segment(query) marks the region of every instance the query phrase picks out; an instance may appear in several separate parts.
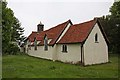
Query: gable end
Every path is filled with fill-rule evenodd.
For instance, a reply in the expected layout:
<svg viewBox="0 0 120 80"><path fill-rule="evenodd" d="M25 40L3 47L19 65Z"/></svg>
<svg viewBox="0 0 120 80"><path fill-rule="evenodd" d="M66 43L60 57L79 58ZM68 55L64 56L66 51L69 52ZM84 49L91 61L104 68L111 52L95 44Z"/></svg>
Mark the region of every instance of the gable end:
<svg viewBox="0 0 120 80"><path fill-rule="evenodd" d="M96 23L98 23L98 26L105 40L107 44L109 44L109 40L108 39L102 26L99 20L97 18L96 21L93 26L85 40L83 41L83 45L85 43L93 29Z"/></svg>

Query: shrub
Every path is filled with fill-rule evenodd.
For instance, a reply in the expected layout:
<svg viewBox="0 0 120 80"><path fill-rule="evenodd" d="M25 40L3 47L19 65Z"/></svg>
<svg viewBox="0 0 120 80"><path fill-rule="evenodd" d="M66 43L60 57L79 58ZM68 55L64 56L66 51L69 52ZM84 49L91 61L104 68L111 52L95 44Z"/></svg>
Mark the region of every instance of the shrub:
<svg viewBox="0 0 120 80"><path fill-rule="evenodd" d="M8 54L17 55L15 54L19 53L20 50L19 50L18 46L12 43L10 43L10 44L6 46L6 50L4 54Z"/></svg>

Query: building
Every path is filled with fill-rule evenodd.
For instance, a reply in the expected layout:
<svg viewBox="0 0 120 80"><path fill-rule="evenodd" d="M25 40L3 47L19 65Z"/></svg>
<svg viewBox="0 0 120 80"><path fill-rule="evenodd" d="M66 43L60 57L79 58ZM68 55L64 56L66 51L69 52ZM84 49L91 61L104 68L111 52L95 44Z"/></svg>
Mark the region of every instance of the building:
<svg viewBox="0 0 120 80"><path fill-rule="evenodd" d="M27 54L31 56L47 59L55 61L57 60L58 61L70 63L75 64L82 63L80 64L86 65L99 64L108 62L108 40L102 27L98 18L94 18L94 19L83 23L77 24L72 24L71 20L69 20L56 26L44 31L44 25L41 23L37 25L37 32L33 32L28 36L26 46Z"/></svg>

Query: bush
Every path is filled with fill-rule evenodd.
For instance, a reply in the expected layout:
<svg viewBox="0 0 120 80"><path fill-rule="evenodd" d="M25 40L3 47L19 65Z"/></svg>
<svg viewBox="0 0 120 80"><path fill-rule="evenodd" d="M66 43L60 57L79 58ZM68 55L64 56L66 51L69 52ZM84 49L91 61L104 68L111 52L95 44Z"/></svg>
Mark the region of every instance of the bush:
<svg viewBox="0 0 120 80"><path fill-rule="evenodd" d="M17 45L16 45L12 43L11 43L6 46L4 46L3 53L3 55L9 54L14 55L18 54L20 51Z"/></svg>
<svg viewBox="0 0 120 80"><path fill-rule="evenodd" d="M8 49L9 49L8 53L9 51L9 54L13 54L14 55L18 53L19 51L19 50L18 46L14 44L10 44Z"/></svg>

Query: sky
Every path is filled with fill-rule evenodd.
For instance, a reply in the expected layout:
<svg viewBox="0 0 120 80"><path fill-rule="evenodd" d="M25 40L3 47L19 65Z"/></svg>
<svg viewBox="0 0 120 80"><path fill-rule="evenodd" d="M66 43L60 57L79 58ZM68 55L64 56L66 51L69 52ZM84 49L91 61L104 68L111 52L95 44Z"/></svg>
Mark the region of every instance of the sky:
<svg viewBox="0 0 120 80"><path fill-rule="evenodd" d="M41 21L44 25L44 30L46 30L57 25L66 21L70 19L74 25L80 23L94 19L94 17L100 17L104 15L110 14L109 9L112 5L114 1L115 0L7 0L8 4L8 7L12 9L14 13L15 17L16 17L19 19L22 28L23 26L25 31L24 34L26 37L29 36L32 31L37 31L37 24L41 23L39 22Z"/></svg>

